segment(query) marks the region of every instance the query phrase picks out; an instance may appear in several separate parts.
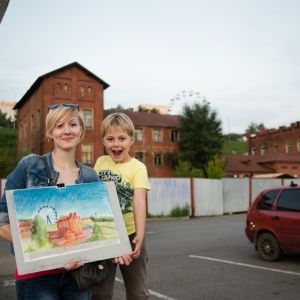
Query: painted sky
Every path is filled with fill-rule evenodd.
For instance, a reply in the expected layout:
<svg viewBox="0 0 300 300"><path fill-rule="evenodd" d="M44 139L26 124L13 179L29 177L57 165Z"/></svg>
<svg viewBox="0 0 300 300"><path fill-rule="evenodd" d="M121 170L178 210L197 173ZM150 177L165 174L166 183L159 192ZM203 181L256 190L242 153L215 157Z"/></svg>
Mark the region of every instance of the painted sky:
<svg viewBox="0 0 300 300"><path fill-rule="evenodd" d="M262 123L268 128L276 128L300 120L299 111L300 79L300 37L300 1L296 0L154 0L150 1L140 0L105 1L101 0L80 1L76 0L53 1L30 0L11 0L0 26L0 100L19 101L38 77L75 61L81 64L110 85L105 92L105 108L115 107L119 104L125 107L136 107L141 104L156 104L169 106L176 95L180 95L171 108L172 115L180 113L183 104L206 99L217 112L223 124L223 132L244 133L251 122ZM193 96L182 97L182 91L192 91L201 95L198 99Z"/></svg>
<svg viewBox="0 0 300 300"><path fill-rule="evenodd" d="M76 212L80 218L98 215L113 216L107 191L104 183L100 182L99 183L85 184L68 186L64 188L48 187L44 188L20 190L16 190L13 194L17 217L19 219L25 219L32 218L37 215L40 210L48 206L55 209L58 218Z"/></svg>

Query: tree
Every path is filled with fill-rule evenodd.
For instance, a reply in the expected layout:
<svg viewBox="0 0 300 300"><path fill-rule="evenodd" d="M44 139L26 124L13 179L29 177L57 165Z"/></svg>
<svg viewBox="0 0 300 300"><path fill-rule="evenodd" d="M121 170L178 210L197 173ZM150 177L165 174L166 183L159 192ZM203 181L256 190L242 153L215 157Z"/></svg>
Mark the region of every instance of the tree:
<svg viewBox="0 0 300 300"><path fill-rule="evenodd" d="M206 172L207 178L214 179L221 179L225 177L226 173L226 160L221 158L218 157L220 156L215 155L212 160L209 161L206 166L205 170Z"/></svg>
<svg viewBox="0 0 300 300"><path fill-rule="evenodd" d="M11 119L11 117L7 117L7 113L3 113L0 109L0 128L14 128L14 123Z"/></svg>
<svg viewBox="0 0 300 300"><path fill-rule="evenodd" d="M14 169L17 164L19 158L17 154L17 140L16 129L3 128L1 129L0 130L0 178L6 178L9 173Z"/></svg>
<svg viewBox="0 0 300 300"><path fill-rule="evenodd" d="M153 113L160 113L160 111L156 108L149 109L145 108L144 108L141 106L138 107L138 112L142 112Z"/></svg>
<svg viewBox="0 0 300 300"><path fill-rule="evenodd" d="M189 177L198 178L204 178L204 172L200 169L194 168L190 162L186 161L187 162L179 161L178 165L175 167L174 176L177 177L186 177L191 178Z"/></svg>
<svg viewBox="0 0 300 300"><path fill-rule="evenodd" d="M108 110L120 110L133 111L133 108L129 107L130 108L126 108L119 104L118 103L117 107L113 108L108 108Z"/></svg>
<svg viewBox="0 0 300 300"><path fill-rule="evenodd" d="M193 167L204 170L206 165L215 155L219 155L222 151L223 143L223 137L222 133L221 122L218 118L217 111L211 110L210 103L205 100L201 103L195 103L191 106L185 104L183 108L183 114L180 118L181 132L181 138L179 142L179 146L181 149L180 160L185 161L189 161Z"/></svg>
<svg viewBox="0 0 300 300"><path fill-rule="evenodd" d="M251 122L247 129L246 128L246 133L250 132L251 134L255 134L257 132L261 129L265 129L265 127L263 123L258 124L258 123Z"/></svg>

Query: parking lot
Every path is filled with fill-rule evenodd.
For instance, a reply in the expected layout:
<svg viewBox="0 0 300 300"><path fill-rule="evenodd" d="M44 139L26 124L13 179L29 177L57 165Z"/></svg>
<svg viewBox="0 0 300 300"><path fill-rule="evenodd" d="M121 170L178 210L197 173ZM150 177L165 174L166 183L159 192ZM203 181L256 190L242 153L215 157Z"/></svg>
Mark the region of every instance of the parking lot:
<svg viewBox="0 0 300 300"><path fill-rule="evenodd" d="M157 221L148 220L147 225L147 231L146 235L149 255L148 274L151 299L185 300L200 299L283 299L299 299L300 291L300 254L287 253L280 261L271 263L262 261L246 237L244 231L246 214L241 214L223 216ZM13 283L13 259L8 253L8 247L0 240L0 299L16 300ZM121 275L117 274L114 300L126 299Z"/></svg>

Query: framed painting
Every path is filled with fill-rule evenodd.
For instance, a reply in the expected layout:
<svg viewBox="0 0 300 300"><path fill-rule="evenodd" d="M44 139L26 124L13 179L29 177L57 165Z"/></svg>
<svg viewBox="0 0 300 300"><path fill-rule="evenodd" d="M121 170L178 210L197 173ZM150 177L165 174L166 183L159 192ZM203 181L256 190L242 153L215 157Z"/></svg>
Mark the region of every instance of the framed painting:
<svg viewBox="0 0 300 300"><path fill-rule="evenodd" d="M121 211L114 182L95 182L68 186L60 188L56 187L48 187L6 191L8 209L17 266L19 274L25 274L64 267L74 261L87 262L117 257L132 251Z"/></svg>

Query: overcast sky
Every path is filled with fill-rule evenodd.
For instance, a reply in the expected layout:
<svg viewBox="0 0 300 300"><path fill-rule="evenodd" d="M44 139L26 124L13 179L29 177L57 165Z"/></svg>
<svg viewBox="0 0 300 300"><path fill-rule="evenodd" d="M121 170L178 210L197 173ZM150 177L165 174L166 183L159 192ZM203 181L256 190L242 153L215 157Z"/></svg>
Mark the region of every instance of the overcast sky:
<svg viewBox="0 0 300 300"><path fill-rule="evenodd" d="M211 104L211 108L217 111L224 133L244 133L250 123L263 123L268 128L276 128L280 126L289 126L291 122L300 121L300 0L121 0L53 0L49 1L35 0L11 0L0 25L0 100L18 102L38 77L59 68L76 61L110 85L105 91L105 108L115 107L119 104L125 107L136 107L141 104L170 105L174 99L171 109L171 114L179 114L184 103L202 102L204 98ZM193 91L193 96L182 97L182 91ZM198 92L201 97L194 97Z"/></svg>

